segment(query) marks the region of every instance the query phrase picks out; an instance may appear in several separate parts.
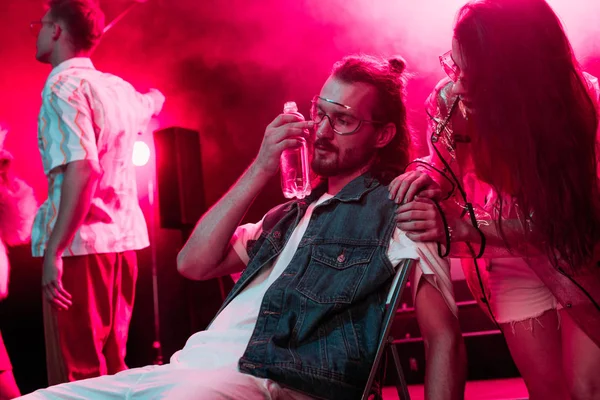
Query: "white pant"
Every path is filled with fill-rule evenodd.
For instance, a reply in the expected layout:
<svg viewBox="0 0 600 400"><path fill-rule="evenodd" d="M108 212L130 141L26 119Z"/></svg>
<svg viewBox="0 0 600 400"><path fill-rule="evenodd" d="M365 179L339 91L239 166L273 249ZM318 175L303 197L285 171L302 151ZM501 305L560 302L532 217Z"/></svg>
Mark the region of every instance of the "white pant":
<svg viewBox="0 0 600 400"><path fill-rule="evenodd" d="M24 399L57 399L80 400L111 399L144 399L209 400L235 400L239 399L256 400L269 399L278 400L309 400L309 397L285 388L270 380L258 378L227 368L211 370L204 370L185 368L171 364L160 366L149 366L127 370L111 376L106 376L58 385L41 390L22 397Z"/></svg>

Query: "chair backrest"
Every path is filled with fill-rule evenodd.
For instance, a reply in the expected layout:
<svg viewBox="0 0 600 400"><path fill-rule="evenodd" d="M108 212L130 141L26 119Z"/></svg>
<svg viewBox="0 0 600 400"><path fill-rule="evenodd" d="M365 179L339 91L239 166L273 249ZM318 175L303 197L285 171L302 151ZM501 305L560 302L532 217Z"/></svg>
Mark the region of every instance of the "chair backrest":
<svg viewBox="0 0 600 400"><path fill-rule="evenodd" d="M402 293L414 267L415 260L411 259L403 259L397 266L396 273L389 291L386 302L386 310L383 321L382 328L377 351L362 398L363 400L367 400L369 395L384 354L389 344L389 338L391 329L401 298ZM401 375L402 385L406 385L402 375L402 371L396 371Z"/></svg>

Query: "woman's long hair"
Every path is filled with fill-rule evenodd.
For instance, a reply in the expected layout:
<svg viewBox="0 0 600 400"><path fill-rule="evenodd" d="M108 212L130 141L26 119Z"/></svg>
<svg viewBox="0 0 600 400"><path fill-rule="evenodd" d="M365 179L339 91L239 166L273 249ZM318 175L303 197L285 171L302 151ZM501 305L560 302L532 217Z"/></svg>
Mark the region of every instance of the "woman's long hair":
<svg viewBox="0 0 600 400"><path fill-rule="evenodd" d="M460 10L454 32L465 63L466 88L474 110L471 116L475 133L472 138L473 159L477 176L493 186L496 190L513 196L526 216L530 216L536 237L540 237L551 256L557 255L575 269L592 256L594 246L599 237L599 225L596 144L598 121L596 102L590 94L589 86L582 74L560 21L549 5L543 0L478 0L467 4Z"/></svg>

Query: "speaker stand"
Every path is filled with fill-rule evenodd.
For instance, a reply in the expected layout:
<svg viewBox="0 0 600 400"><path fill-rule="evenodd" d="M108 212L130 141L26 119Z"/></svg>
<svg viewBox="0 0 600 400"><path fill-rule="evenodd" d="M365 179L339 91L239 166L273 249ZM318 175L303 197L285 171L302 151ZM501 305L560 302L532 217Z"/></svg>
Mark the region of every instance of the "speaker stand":
<svg viewBox="0 0 600 400"><path fill-rule="evenodd" d="M150 234L152 285L154 316L154 340L152 346L154 350L155 358L153 362L154 365L163 365L163 358L162 347L160 339L160 323L159 306L157 268L157 244L156 223L154 201L154 183L153 178L148 178L148 195L150 211L150 225L149 230Z"/></svg>

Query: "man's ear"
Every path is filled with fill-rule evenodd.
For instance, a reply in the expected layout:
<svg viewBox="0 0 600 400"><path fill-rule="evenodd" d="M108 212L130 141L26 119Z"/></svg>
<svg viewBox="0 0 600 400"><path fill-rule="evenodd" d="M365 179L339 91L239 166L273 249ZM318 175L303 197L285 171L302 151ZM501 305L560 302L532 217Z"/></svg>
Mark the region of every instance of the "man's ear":
<svg viewBox="0 0 600 400"><path fill-rule="evenodd" d="M53 26L52 39L53 41L57 41L64 32L64 30L61 25L57 24L59 23L54 23Z"/></svg>
<svg viewBox="0 0 600 400"><path fill-rule="evenodd" d="M396 134L396 127L394 123L389 123L385 125L385 126L378 130L375 146L377 148L382 148L388 145L392 140Z"/></svg>

